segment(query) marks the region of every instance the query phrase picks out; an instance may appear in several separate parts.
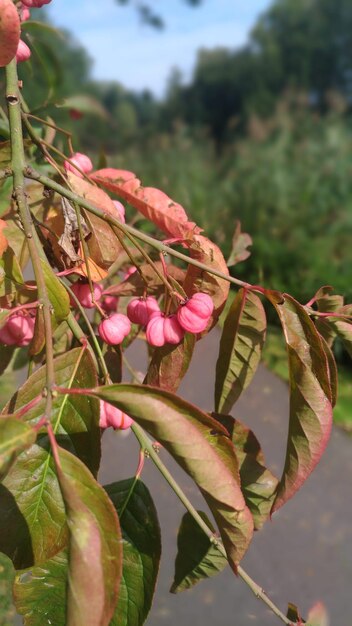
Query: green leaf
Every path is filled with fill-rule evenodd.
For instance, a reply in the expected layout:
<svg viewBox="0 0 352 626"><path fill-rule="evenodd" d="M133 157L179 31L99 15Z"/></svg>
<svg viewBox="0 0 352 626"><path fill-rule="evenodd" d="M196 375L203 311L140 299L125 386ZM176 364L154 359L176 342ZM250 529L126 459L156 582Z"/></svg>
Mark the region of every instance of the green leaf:
<svg viewBox="0 0 352 626"><path fill-rule="evenodd" d="M53 308L56 319L58 323L66 319L70 312L70 302L68 293L56 276L52 269L46 261L41 259L42 267L45 283L47 289L50 302Z"/></svg>
<svg viewBox="0 0 352 626"><path fill-rule="evenodd" d="M89 114L94 115L106 120L108 119L108 115L107 111L98 100L93 97L89 95L83 94L72 96L65 99L56 104L56 108L62 108L77 111L82 114Z"/></svg>
<svg viewBox="0 0 352 626"><path fill-rule="evenodd" d="M186 333L181 343L176 346L168 344L160 348L156 348L153 352L152 358L144 381L147 384L156 386L168 391L175 393L187 371L192 357L196 341L196 336L190 333Z"/></svg>
<svg viewBox="0 0 352 626"><path fill-rule="evenodd" d="M24 618L24 626L42 626L49 623L49 618L53 626L66 626L66 595L68 560L68 555L67 551L63 551L42 565L32 567L26 570L21 571L16 575L14 585L14 600L17 612Z"/></svg>
<svg viewBox="0 0 352 626"><path fill-rule="evenodd" d="M213 514L220 531L231 566L234 570L247 549L251 540L253 531L253 519L245 503L240 484L237 460L233 446L225 429L215 420L201 410L175 395L157 388L144 385L119 384L97 388L89 391L93 395L118 407L131 416L169 451L182 468L190 475L199 487Z"/></svg>
<svg viewBox="0 0 352 626"><path fill-rule="evenodd" d="M155 507L147 487L139 480L133 478L104 486L119 515L123 538L123 569L119 601L112 620L109 626L141 626L146 620L151 607L158 574L161 551L161 541L159 524Z"/></svg>
<svg viewBox="0 0 352 626"><path fill-rule="evenodd" d="M16 285L24 285L24 280L20 266L12 248L9 245L0 258L0 297L13 293L16 289Z"/></svg>
<svg viewBox="0 0 352 626"><path fill-rule="evenodd" d="M327 612L325 606L321 602L317 602L312 608L309 612L307 619L306 626L329 626L329 620Z"/></svg>
<svg viewBox="0 0 352 626"><path fill-rule="evenodd" d="M68 550L64 550L40 566L32 567L17 574L14 587L14 597L17 611L23 616L25 626L41 626L45 623L50 623L56 626L68 626L67 615L68 598L67 587L71 585L70 595L75 588L82 603L82 611L91 611L91 616L81 615L73 623L78 625L101 624L110 624L109 617L105 617L103 623L96 615L103 606L102 612L111 614L113 609L112 605L116 599L116 590L121 574L122 548L121 538L116 513L104 490L98 485L85 467L76 458L61 450L60 455L62 470L66 474L60 478L64 483L63 492L69 490L68 497L71 501L68 505L69 524L72 529L71 562L69 566ZM81 572L75 569L86 568L81 578ZM90 550L94 553L90 559Z"/></svg>
<svg viewBox="0 0 352 626"><path fill-rule="evenodd" d="M189 589L205 578L213 577L224 569L228 563L226 559L209 539L195 521L188 511L182 519L177 538L178 552L176 557L174 581L170 590L171 593L177 593ZM198 511L198 512L213 533L215 531L205 513Z"/></svg>
<svg viewBox="0 0 352 626"><path fill-rule="evenodd" d="M325 347L321 338L305 309L291 296L284 294L284 303L279 303L267 292L268 297L272 300L280 319L284 332L288 353L290 385L290 419L284 471L280 481L272 512L281 507L302 485L311 473L320 459L329 439L332 425L332 411L333 391L331 385L329 364Z"/></svg>
<svg viewBox="0 0 352 626"><path fill-rule="evenodd" d="M242 392L250 383L259 363L266 333L266 320L264 308L259 298L251 292L241 289L233 302L225 320L220 345L219 355L216 367L215 398L215 410L220 413L228 413Z"/></svg>
<svg viewBox="0 0 352 626"><path fill-rule="evenodd" d="M229 434L234 445L239 463L242 489L246 502L253 516L255 529L259 530L268 518L274 499L278 483L277 479L265 465L265 460L259 443L254 433L239 421L229 416L214 414L212 415L225 427Z"/></svg>
<svg viewBox="0 0 352 626"><path fill-rule="evenodd" d="M16 418L2 418L0 421L0 481L4 478L20 454L35 442L37 435L36 431L30 426Z"/></svg>
<svg viewBox="0 0 352 626"><path fill-rule="evenodd" d="M67 626L106 626L110 623L117 601L122 569L122 546L120 526L117 514L105 491L97 482L83 463L67 451L59 448L59 462L55 465L61 489L67 509L67 520L70 531L67 608Z"/></svg>
<svg viewBox="0 0 352 626"><path fill-rule="evenodd" d="M36 444L19 456L17 461L4 480L1 488L0 509L0 549L14 560L15 568L20 569L43 562L64 548L67 542L66 514L46 434L40 434ZM61 444L82 459L95 475L98 471L100 454L99 404L86 396L72 396L60 395L54 399L51 417L51 424ZM97 378L92 360L88 352L78 348L54 359L56 384L67 387L87 387L96 385ZM45 383L45 366L36 371L16 393L4 409L4 413L13 413L35 399L40 400L22 416L28 425L36 423L45 412L45 398L41 397Z"/></svg>
<svg viewBox="0 0 352 626"><path fill-rule="evenodd" d="M12 564L9 558L0 552L0 622L1 626L13 626L15 615L15 610L12 601L12 588L15 572Z"/></svg>

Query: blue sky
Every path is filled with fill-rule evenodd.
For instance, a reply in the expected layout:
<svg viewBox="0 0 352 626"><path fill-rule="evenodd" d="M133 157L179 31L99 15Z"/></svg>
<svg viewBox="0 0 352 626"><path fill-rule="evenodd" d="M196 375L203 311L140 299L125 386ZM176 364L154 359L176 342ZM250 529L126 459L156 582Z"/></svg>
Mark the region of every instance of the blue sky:
<svg viewBox="0 0 352 626"><path fill-rule="evenodd" d="M181 70L185 80L189 80L195 63L197 50L202 47L207 48L222 46L237 48L245 43L249 33L257 18L270 4L270 0L204 0L200 8L191 8L182 0L150 0L150 5L165 19L167 26L165 30L160 32L140 24L134 6L121 7L113 0L53 0L47 8L51 18L57 25L69 28L86 48L94 62L93 67L93 76L98 79L117 80L127 87L139 90L147 87L158 96L162 96L172 67L177 67Z"/></svg>

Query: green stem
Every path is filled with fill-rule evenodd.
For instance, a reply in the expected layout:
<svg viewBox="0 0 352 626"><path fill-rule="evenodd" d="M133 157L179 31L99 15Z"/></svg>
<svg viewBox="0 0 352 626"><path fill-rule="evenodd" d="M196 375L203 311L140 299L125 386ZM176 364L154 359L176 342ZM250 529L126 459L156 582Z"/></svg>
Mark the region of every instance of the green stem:
<svg viewBox="0 0 352 626"><path fill-rule="evenodd" d="M45 337L46 365L46 390L47 394L45 412L46 417L50 419L52 407L52 388L54 384L54 359L52 337L52 325L51 321L52 307L47 292L42 265L42 248L33 224L26 197L24 171L26 165L24 151L21 117L20 95L19 91L16 60L14 59L6 68L6 97L9 115L11 150L11 158L13 177L13 193L20 216L30 254L37 286L40 305L43 309Z"/></svg>
<svg viewBox="0 0 352 626"><path fill-rule="evenodd" d="M118 220L114 218L73 192L67 189L55 181L35 171L31 168L27 167L24 173L27 178L38 181L46 187L53 190L92 213L109 223L119 228L126 236L131 235L137 239L149 245L160 252L168 254L200 269L208 273L223 279L237 286L263 291L263 289L225 274L208 266L173 249L152 237L126 224L121 224Z"/></svg>

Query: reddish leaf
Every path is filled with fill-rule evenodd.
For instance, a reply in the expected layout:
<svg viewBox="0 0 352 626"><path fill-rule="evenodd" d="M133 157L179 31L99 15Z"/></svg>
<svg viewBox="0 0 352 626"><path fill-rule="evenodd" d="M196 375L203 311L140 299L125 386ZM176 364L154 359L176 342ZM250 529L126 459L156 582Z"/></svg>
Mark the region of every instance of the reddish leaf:
<svg viewBox="0 0 352 626"><path fill-rule="evenodd" d="M227 432L219 423L201 410L182 399L168 392L150 386L127 384L122 384L95 388L87 392L118 407L131 416L169 451L182 468L191 476L198 486L211 509L220 531L230 564L234 570L248 548L253 532L253 520L250 512L246 505L241 491L237 460L234 449Z"/></svg>
<svg viewBox="0 0 352 626"><path fill-rule="evenodd" d="M195 345L195 335L188 333L187 332L182 342L177 346L168 344L160 348L155 348L144 382L146 384L156 386L167 391L175 393L187 371L190 363Z"/></svg>
<svg viewBox="0 0 352 626"><path fill-rule="evenodd" d="M102 219L89 212L84 211L84 215L92 230L92 234L88 237L87 242L90 254L95 263L104 268L108 268L116 259L121 250L121 246L116 236L108 223ZM68 171L68 176L70 185L75 192L112 217L118 219L118 212L112 200L104 191L72 173Z"/></svg>
<svg viewBox="0 0 352 626"><path fill-rule="evenodd" d="M280 318L286 341L288 353L290 380L290 420L285 465L272 512L281 507L299 489L318 463L326 447L330 435L332 423L332 404L333 396L330 379L330 370L325 348L321 338L309 316L301 305L289 295L284 294L285 301L280 305L274 297L272 301ZM271 299L268 291L267 296Z"/></svg>
<svg viewBox="0 0 352 626"><path fill-rule="evenodd" d="M107 294L119 296L142 296L147 288L149 295L162 295L165 289L164 284L154 271L153 267L148 264L140 265L140 271L136 271L125 280L120 283L112 285L105 290L103 294ZM182 285L185 277L185 271L173 265L169 264L167 267L168 275ZM158 260L155 264L159 271L163 273L162 263ZM143 276L144 280L141 278L140 272Z"/></svg>
<svg viewBox="0 0 352 626"><path fill-rule="evenodd" d="M68 585L67 612L67 626L108 626L117 603L119 586L122 572L122 544L120 527L116 511L105 491L95 480L90 472L82 462L66 450L58 448L59 462L56 462L56 470L67 511L67 520L70 532Z"/></svg>
<svg viewBox="0 0 352 626"><path fill-rule="evenodd" d="M229 434L234 445L239 463L242 489L247 505L252 513L256 530L260 529L269 516L278 483L277 479L265 465L265 459L259 443L254 433L239 421L229 416L214 413L213 416L225 427Z"/></svg>
<svg viewBox="0 0 352 626"><path fill-rule="evenodd" d="M11 0L0 0L0 67L4 67L15 57L20 37L20 21L17 9Z"/></svg>
<svg viewBox="0 0 352 626"><path fill-rule="evenodd" d="M183 287L188 297L199 291L207 293L212 297L214 304L214 311L210 322L206 332L208 332L217 322L226 302L228 296L230 285L226 279L219 278L203 270L189 264L186 274L185 281ZM210 268L221 272L226 275L229 275L229 271L221 251L212 241L201 235L195 235L193 240L189 246L191 258L205 264Z"/></svg>
<svg viewBox="0 0 352 626"><path fill-rule="evenodd" d="M241 233L241 225L239 221L237 221L235 230L232 241L232 248L227 264L228 267L233 266L240 262L245 260L249 257L251 253L247 247L252 245L252 238L246 233Z"/></svg>
<svg viewBox="0 0 352 626"><path fill-rule="evenodd" d="M241 289L234 300L228 313L224 324L216 368L215 397L215 410L221 413L228 413L244 389L248 387L255 373L260 360L266 334L266 318L264 308L258 296L251 292Z"/></svg>
<svg viewBox="0 0 352 626"><path fill-rule="evenodd" d="M201 229L193 222L190 222L186 213L182 206L172 200L163 192L157 189L142 187L140 181L132 172L110 168L106 168L94 172L91 176L92 179L110 191L123 198L170 237L191 240L195 234L201 233Z"/></svg>

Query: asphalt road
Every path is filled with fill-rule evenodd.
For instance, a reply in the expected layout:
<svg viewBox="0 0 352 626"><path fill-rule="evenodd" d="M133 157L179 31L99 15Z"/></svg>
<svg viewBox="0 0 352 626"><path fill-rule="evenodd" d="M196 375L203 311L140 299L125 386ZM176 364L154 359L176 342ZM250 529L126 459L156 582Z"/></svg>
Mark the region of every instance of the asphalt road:
<svg viewBox="0 0 352 626"><path fill-rule="evenodd" d="M352 534L351 515L352 439L339 430L335 429L324 457L312 475L297 495L256 535L248 552L242 563L243 567L265 590L285 613L288 601L295 603L305 615L310 606L321 599L330 611L330 626L352 626L351 586L352 578ZM178 525L185 510L149 460L143 472L143 479L147 484L157 505L162 532L163 554L155 602L146 626L240 626L272 626L281 623L252 593L241 580L236 578L228 569L216 577L201 583L192 590L174 596L168 592L172 581ZM235 406L233 414L252 428L261 441L268 465L279 474L283 465L288 419L288 386L261 366L252 385ZM181 395L207 410L213 409L214 368L218 346L218 335L216 330L198 344L195 357L180 390ZM99 478L103 484L132 476L137 464L138 453L133 436L122 437L109 429L103 437L103 459ZM206 509L202 498L193 484L166 453L162 451L162 457L197 507ZM130 352L129 359L134 366L141 369L142 347L138 342Z"/></svg>

